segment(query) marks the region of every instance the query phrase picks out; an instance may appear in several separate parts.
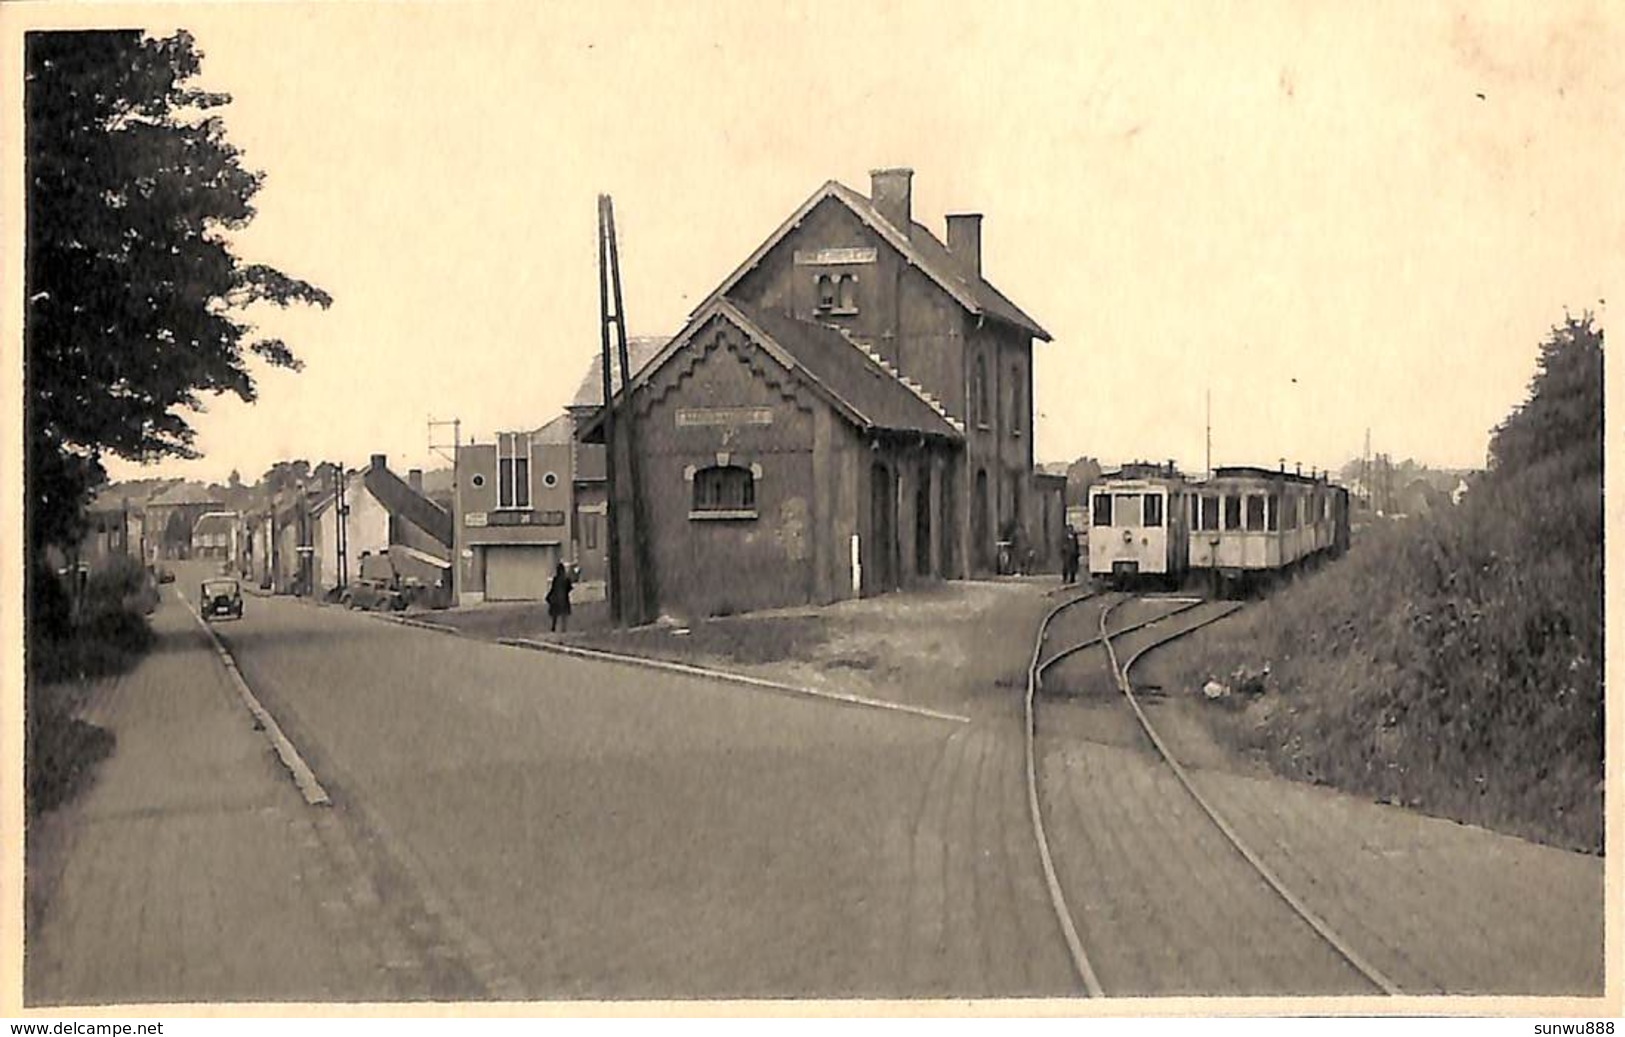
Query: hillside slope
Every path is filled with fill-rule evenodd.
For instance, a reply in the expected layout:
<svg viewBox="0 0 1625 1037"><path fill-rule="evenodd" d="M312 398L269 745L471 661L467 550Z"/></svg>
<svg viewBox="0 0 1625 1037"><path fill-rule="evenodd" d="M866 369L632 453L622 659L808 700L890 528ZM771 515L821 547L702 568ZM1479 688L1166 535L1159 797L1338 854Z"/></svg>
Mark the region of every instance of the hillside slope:
<svg viewBox="0 0 1625 1037"><path fill-rule="evenodd" d="M1432 516L1378 524L1366 531L1345 558L1297 581L1180 651L1177 662L1187 688L1245 667L1271 670L1262 692L1241 710L1213 709L1216 726L1231 743L1260 753L1277 772L1576 848L1601 852L1603 834L1603 493L1602 334L1588 318L1568 320L1544 343L1530 398L1495 431L1490 469L1459 505Z"/></svg>

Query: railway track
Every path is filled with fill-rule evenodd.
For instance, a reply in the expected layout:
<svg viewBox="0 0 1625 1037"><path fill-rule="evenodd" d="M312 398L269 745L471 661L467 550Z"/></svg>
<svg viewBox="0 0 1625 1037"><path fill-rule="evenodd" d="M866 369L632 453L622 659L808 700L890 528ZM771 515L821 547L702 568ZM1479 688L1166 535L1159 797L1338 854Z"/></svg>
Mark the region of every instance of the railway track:
<svg viewBox="0 0 1625 1037"><path fill-rule="evenodd" d="M1242 606L1189 598L1136 598L1128 595L1088 593L1061 603L1045 616L1035 640L1025 695L1025 753L1029 812L1050 900L1079 981L1089 995L1211 993L1400 993L1396 985L1356 951L1271 870L1200 791L1157 729L1129 678L1133 667L1144 654L1231 614ZM1046 758L1040 754L1039 708L1046 677L1065 687L1080 710L1063 719L1085 732L1096 755L1117 754L1090 775L1091 791L1080 796L1068 770L1045 796ZM1238 936L1276 945L1237 953ZM1055 850L1059 831L1064 843L1089 860L1072 860ZM1065 711L1068 702L1056 701L1048 709Z"/></svg>

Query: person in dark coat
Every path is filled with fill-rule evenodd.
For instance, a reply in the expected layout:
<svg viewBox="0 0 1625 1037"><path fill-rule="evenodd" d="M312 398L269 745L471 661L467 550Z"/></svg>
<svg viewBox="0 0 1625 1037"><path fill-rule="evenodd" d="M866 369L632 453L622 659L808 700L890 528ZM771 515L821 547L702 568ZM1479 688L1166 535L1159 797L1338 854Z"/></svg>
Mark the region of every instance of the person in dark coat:
<svg viewBox="0 0 1625 1037"><path fill-rule="evenodd" d="M565 565L561 561L558 565L546 597L550 619L550 630L555 632L566 631L568 619L571 611L570 595L573 588L573 581Z"/></svg>
<svg viewBox="0 0 1625 1037"><path fill-rule="evenodd" d="M1067 585L1073 584L1079 576L1080 554L1080 547L1075 531L1068 525L1064 534L1063 547L1063 582Z"/></svg>

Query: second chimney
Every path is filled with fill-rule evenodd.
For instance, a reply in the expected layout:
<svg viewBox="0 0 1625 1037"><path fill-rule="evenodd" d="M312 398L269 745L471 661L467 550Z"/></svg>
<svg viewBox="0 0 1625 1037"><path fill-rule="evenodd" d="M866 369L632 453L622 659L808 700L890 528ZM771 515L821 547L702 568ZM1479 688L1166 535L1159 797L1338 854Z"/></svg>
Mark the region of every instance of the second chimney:
<svg viewBox="0 0 1625 1037"><path fill-rule="evenodd" d="M386 454L372 454L370 460L370 467L376 470L383 470L387 469L386 458Z"/></svg>
<svg viewBox="0 0 1625 1037"><path fill-rule="evenodd" d="M871 170L871 202L882 217L905 234L909 234L912 223L911 206L911 183L913 169L897 167Z"/></svg>
<svg viewBox="0 0 1625 1037"><path fill-rule="evenodd" d="M421 469L414 468L409 470L407 474L407 482L411 489L421 495L423 494L423 473Z"/></svg>
<svg viewBox="0 0 1625 1037"><path fill-rule="evenodd" d="M981 234L982 214L952 214L947 216L947 243L950 253L968 269L980 277L982 270L981 247Z"/></svg>

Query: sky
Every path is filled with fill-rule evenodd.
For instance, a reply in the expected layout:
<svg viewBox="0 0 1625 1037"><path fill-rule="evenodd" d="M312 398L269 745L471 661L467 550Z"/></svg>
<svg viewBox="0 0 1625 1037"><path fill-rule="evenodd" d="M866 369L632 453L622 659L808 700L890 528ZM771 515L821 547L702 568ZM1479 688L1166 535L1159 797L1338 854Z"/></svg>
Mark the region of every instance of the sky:
<svg viewBox="0 0 1625 1037"><path fill-rule="evenodd" d="M254 478L283 457L435 468L428 419L461 419L464 438L541 425L561 411L599 346L595 196L614 196L629 331L674 335L692 308L828 178L867 192L872 167L914 168L914 216L941 236L946 212L982 212L985 275L1055 336L1034 348L1038 460L1169 458L1200 472L1210 396L1213 463L1336 466L1370 448L1440 467L1482 466L1490 430L1525 397L1539 342L1566 311L1602 313L1625 256L1623 18L1607 3L1029 3L462 3L433 5L357 3L7 8L8 27L46 18L192 31L205 55L203 84L231 92L227 133L267 179L237 254L317 283L335 297L332 309L255 312L259 331L283 337L306 364L299 374L254 366L259 402L214 397L194 420L201 460L108 465L113 477Z"/></svg>

